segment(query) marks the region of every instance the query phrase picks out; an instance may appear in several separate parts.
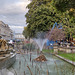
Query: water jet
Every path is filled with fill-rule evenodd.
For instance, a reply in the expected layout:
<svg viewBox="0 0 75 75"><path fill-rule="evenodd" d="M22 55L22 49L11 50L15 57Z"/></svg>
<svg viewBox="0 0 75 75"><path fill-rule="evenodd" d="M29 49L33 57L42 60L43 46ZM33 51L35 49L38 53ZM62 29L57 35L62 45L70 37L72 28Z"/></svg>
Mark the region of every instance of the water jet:
<svg viewBox="0 0 75 75"><path fill-rule="evenodd" d="M37 44L39 48L40 52L40 56L38 56L38 57L34 59L34 61L38 61L42 62L47 61L47 60L43 53L42 52L43 47L47 40L47 38L45 36L46 33L44 32L38 32L36 36L37 37L33 39Z"/></svg>

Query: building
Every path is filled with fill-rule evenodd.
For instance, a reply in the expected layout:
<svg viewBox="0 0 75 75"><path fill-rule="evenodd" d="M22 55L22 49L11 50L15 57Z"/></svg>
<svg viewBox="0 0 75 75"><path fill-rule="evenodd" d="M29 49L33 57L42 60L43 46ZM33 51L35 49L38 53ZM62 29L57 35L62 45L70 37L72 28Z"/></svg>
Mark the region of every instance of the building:
<svg viewBox="0 0 75 75"><path fill-rule="evenodd" d="M23 41L25 41L25 38L22 33L15 33L15 35L14 35L16 40Z"/></svg>
<svg viewBox="0 0 75 75"><path fill-rule="evenodd" d="M0 22L0 37L2 37L2 39L8 40L13 39L13 32L8 25L1 21Z"/></svg>

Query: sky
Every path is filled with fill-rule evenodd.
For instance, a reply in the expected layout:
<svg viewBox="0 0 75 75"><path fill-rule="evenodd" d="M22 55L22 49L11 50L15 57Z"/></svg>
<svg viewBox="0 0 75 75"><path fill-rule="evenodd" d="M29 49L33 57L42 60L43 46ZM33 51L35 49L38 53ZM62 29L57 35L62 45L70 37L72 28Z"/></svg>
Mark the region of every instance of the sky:
<svg viewBox="0 0 75 75"><path fill-rule="evenodd" d="M28 9L25 7L31 2L28 0L0 0L0 21L2 21L6 24L8 24L10 28L14 31L16 32L14 33L22 33L25 26L28 26L26 25L26 21L25 14L27 13Z"/></svg>

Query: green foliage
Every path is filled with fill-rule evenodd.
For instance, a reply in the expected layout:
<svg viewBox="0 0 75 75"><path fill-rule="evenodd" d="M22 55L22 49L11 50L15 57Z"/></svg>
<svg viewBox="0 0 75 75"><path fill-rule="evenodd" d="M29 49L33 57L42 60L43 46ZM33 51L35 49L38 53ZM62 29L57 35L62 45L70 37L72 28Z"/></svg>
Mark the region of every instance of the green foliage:
<svg viewBox="0 0 75 75"><path fill-rule="evenodd" d="M29 35L30 37L30 33L31 31L32 30L28 29L28 27L25 27L23 31L23 35L24 35L26 39Z"/></svg>
<svg viewBox="0 0 75 75"><path fill-rule="evenodd" d="M36 9L37 7L42 5L42 4L46 5L53 0L32 0L31 3L26 7L29 9L33 9L33 10ZM31 10L29 10L29 11L33 11Z"/></svg>
<svg viewBox="0 0 75 75"><path fill-rule="evenodd" d="M64 24L63 28L65 32L67 37L69 36L67 35L70 35L69 39L70 38L74 37L72 36L75 35L75 19L74 21L75 17L70 17L72 18L68 18L64 19Z"/></svg>
<svg viewBox="0 0 75 75"><path fill-rule="evenodd" d="M32 50L36 49L35 48L35 45L32 43L27 43L29 44L25 44L23 47L23 49Z"/></svg>
<svg viewBox="0 0 75 75"><path fill-rule="evenodd" d="M26 37L30 36L28 37L34 37L37 32L43 32L47 31L52 27L55 22L60 23L62 23L64 31L65 31L66 35L70 34L73 35L74 35L75 28L74 23L75 25L75 6L74 2L75 4L74 0L32 0L31 3L26 7L29 9L27 14L25 15L27 24L28 24L26 28L27 29L24 29L23 33Z"/></svg>
<svg viewBox="0 0 75 75"><path fill-rule="evenodd" d="M46 31L49 30L49 27L48 27L50 23L49 23L49 15L48 14L50 13L48 11L49 9L45 7L44 5L46 5L48 2L50 2L50 0L32 0L32 2L27 7L29 9L28 13L25 15L26 17L28 19L26 20L27 23L29 25L27 26L27 33L29 37L34 37L36 33L37 33L38 31ZM43 7L45 8L43 9ZM43 4L45 4L43 5ZM46 10L48 10L46 11ZM40 7L39 7L40 6ZM35 11L34 10L35 10ZM42 12L43 12L43 13ZM48 12L48 13L47 12ZM48 21L47 20L48 20ZM46 27L47 27L47 28Z"/></svg>
<svg viewBox="0 0 75 75"><path fill-rule="evenodd" d="M70 8L74 8L75 10L75 0L54 0L55 2L55 6L59 11L64 12L67 10L70 10Z"/></svg>
<svg viewBox="0 0 75 75"><path fill-rule="evenodd" d="M53 48L52 50L48 49L43 49L42 52L45 53L53 53L54 52Z"/></svg>
<svg viewBox="0 0 75 75"><path fill-rule="evenodd" d="M73 38L75 38L75 35L73 35Z"/></svg>
<svg viewBox="0 0 75 75"><path fill-rule="evenodd" d="M29 37L34 37L37 32L39 32L43 31L44 32L49 30L50 28L51 27L52 27L55 22L59 22L57 23L61 22L58 20L62 20L61 19L57 12L55 8L51 6L49 8L49 3L48 5L49 1L44 0L46 1L46 4L43 0L41 4L41 5L38 6L38 5L34 7L30 8L32 2L33 3L32 1L28 6L29 10L30 9L28 13L26 15L27 20L26 21L28 24L27 29L30 30L29 35ZM39 0L37 3L39 4ZM35 11L33 10L34 8L35 10ZM34 5L36 4L35 2ZM35 9L35 8L36 8L37 9ZM32 14L32 12L33 12L33 13Z"/></svg>

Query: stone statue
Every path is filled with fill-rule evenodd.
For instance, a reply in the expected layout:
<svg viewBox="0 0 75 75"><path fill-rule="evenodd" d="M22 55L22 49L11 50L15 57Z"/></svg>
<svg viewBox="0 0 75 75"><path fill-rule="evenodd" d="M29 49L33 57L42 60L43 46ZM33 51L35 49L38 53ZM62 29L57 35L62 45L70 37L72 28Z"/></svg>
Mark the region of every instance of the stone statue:
<svg viewBox="0 0 75 75"><path fill-rule="evenodd" d="M8 48L8 46L5 40L4 39L0 39L0 51L6 51Z"/></svg>

